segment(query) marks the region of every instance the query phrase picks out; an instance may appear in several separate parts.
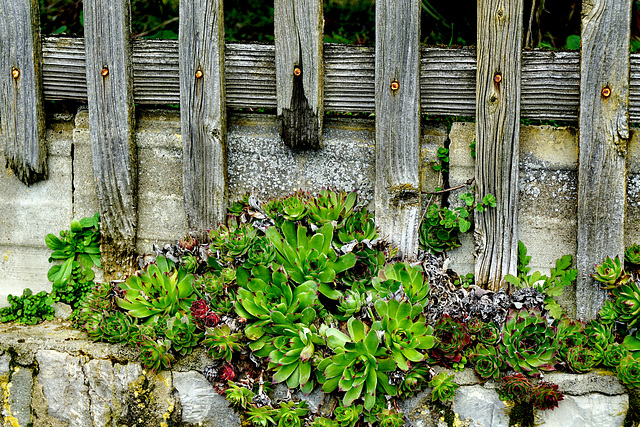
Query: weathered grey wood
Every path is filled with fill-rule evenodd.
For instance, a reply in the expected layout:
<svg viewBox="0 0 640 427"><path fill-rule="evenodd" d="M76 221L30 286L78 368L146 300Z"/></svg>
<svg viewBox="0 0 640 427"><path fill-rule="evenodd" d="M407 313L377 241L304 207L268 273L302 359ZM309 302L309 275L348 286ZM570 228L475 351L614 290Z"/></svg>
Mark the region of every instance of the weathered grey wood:
<svg viewBox="0 0 640 427"><path fill-rule="evenodd" d="M523 24L522 20L523 0L488 0L478 3L477 71L476 142L475 178L477 194L479 201L487 194L495 195L498 207L475 213L475 230L476 252L475 277L476 283L496 291L502 286L503 276L517 273L518 223L518 189L521 61Z"/></svg>
<svg viewBox="0 0 640 427"><path fill-rule="evenodd" d="M42 60L39 24L39 2L35 0L0 0L0 130L6 141L5 156L7 165L23 183L28 185L47 177L47 150L44 136L45 132L45 121L41 75L41 64Z"/></svg>
<svg viewBox="0 0 640 427"><path fill-rule="evenodd" d="M420 0L377 0L376 5L376 60L375 64L376 90L375 94L376 130L376 159L375 204L376 223L380 228L381 234L399 249L399 255L414 260L418 250L418 230L421 217L421 199L419 175L420 101Z"/></svg>
<svg viewBox="0 0 640 427"><path fill-rule="evenodd" d="M322 135L324 112L323 89L323 0L274 0L274 24L276 67L277 107L277 121L280 135L290 148L311 148L318 149L322 147Z"/></svg>
<svg viewBox="0 0 640 427"><path fill-rule="evenodd" d="M631 0L583 0L582 19L582 39L579 155L578 178L578 207L577 256L578 278L576 290L577 316L585 320L594 320L607 295L589 275L594 272L594 265L602 263L607 256L624 256L624 238L626 191L626 157L629 134L628 106L629 96L629 57Z"/></svg>
<svg viewBox="0 0 640 427"><path fill-rule="evenodd" d="M130 39L130 0L84 0L84 28L86 40L86 73L90 136L92 148L92 161L101 218L102 256L106 279L117 278L128 272L134 255L137 223L137 167L135 142L133 138L134 120L133 86Z"/></svg>
<svg viewBox="0 0 640 427"><path fill-rule="evenodd" d="M189 232L197 238L202 239L207 237L207 231L225 219L227 206L227 133L224 72L224 35L223 0L184 0L180 2L179 52L180 74L180 105L183 152L183 190L186 216Z"/></svg>
<svg viewBox="0 0 640 427"><path fill-rule="evenodd" d="M577 121L579 101L579 52L536 51L522 52L522 75L521 116L529 119ZM424 114L475 116L476 49L451 49L436 47L423 47L421 63L421 107ZM324 110L346 112L375 112L374 48L368 47L326 44L324 48L325 76ZM225 53L225 71L227 108L276 108L275 54L274 45L227 43ZM179 104L178 42L174 40L133 40L134 91L135 101L142 104ZM47 100L77 99L86 101L86 82L84 66L84 40L59 37L45 37L43 46L44 66L44 93ZM630 118L634 122L640 122L640 54L631 54Z"/></svg>

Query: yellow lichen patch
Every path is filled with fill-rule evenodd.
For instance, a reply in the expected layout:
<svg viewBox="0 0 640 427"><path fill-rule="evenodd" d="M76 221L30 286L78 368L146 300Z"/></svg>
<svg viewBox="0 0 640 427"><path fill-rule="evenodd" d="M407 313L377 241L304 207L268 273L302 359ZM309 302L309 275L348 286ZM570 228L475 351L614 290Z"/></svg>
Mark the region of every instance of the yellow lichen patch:
<svg viewBox="0 0 640 427"><path fill-rule="evenodd" d="M9 402L10 392L12 384L9 380L8 374L3 374L5 375L0 376L0 388L2 388L3 396L3 410L4 414L5 426L16 427L20 427L19 423L16 417L12 415L10 406ZM20 369L16 367L16 373Z"/></svg>

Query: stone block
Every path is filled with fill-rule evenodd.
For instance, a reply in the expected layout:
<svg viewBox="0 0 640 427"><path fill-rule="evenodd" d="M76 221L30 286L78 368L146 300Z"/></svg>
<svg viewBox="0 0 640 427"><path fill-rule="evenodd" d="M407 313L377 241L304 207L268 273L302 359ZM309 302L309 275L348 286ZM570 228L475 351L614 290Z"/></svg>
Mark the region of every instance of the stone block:
<svg viewBox="0 0 640 427"><path fill-rule="evenodd" d="M11 418L20 426L26 426L32 422L31 412L33 380L33 373L32 369L16 366L11 373L10 381L7 385L8 397L7 405L5 405L3 413L6 422ZM6 410L7 414L4 413Z"/></svg>
<svg viewBox="0 0 640 427"><path fill-rule="evenodd" d="M49 415L68 423L70 427L85 427L92 424L90 408L90 401L85 376L83 372L80 358L71 356L67 354L53 350L41 350L36 353L36 359L39 367L38 380L42 388L44 396L48 403L47 411Z"/></svg>
<svg viewBox="0 0 640 427"><path fill-rule="evenodd" d="M487 426L498 427L509 427L509 418L507 414L507 409L503 401L500 400L496 391L492 389L488 389L478 385L475 386L462 386L456 392L453 411L458 414L461 421L468 422L467 426L474 427L483 427Z"/></svg>
<svg viewBox="0 0 640 427"><path fill-rule="evenodd" d="M9 305L7 299L7 295L21 296L24 289L29 288L35 293L42 291L51 291L52 284L47 280L47 273L52 264L47 261L52 252L44 245L44 235L42 247L36 247L0 244L0 307Z"/></svg>
<svg viewBox="0 0 640 427"><path fill-rule="evenodd" d="M191 371L187 372L174 373L174 385L177 395L182 407L182 422L214 427L236 427L241 424L239 417L229 405L229 403L213 389L213 387L205 377L199 373Z"/></svg>
<svg viewBox="0 0 640 427"><path fill-rule="evenodd" d="M547 380L558 385L560 390L565 394L579 396L591 393L598 393L610 396L626 394L626 390L617 377L614 371L599 371L593 371L583 374L571 374L560 372L552 372L545 374Z"/></svg>
<svg viewBox="0 0 640 427"><path fill-rule="evenodd" d="M601 395L595 393L582 396L565 396L564 400L560 402L558 407L553 410L538 411L536 415L536 420L540 422L535 425L554 427L560 426L565 427L618 427L622 425L627 411L629 407L628 395L609 396Z"/></svg>

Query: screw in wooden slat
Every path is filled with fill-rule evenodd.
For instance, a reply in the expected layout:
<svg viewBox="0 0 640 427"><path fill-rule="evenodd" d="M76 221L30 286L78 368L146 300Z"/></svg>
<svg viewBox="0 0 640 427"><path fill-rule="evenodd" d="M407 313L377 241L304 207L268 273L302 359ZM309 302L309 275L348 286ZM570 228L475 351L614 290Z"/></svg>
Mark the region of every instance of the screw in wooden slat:
<svg viewBox="0 0 640 427"><path fill-rule="evenodd" d="M390 89L395 92L396 91L399 89L399 82L396 80L395 80L391 82Z"/></svg>
<svg viewBox="0 0 640 427"><path fill-rule="evenodd" d="M12 67L12 77L17 80L20 76L20 71L19 69L14 67L13 69Z"/></svg>
<svg viewBox="0 0 640 427"><path fill-rule="evenodd" d="M105 67L107 66L103 67L101 71L101 75L104 77L107 77L109 73L109 71L107 67Z"/></svg>
<svg viewBox="0 0 640 427"><path fill-rule="evenodd" d="M302 72L300 68L299 67L295 67L294 70L294 74L297 78L298 77L300 76Z"/></svg>
<svg viewBox="0 0 640 427"><path fill-rule="evenodd" d="M496 83L500 83L502 81L502 77L500 73L496 73L494 76L494 82Z"/></svg>
<svg viewBox="0 0 640 427"><path fill-rule="evenodd" d="M610 97L611 93L611 89L607 86L604 86L606 87L603 87L602 92L601 90L602 97L606 99L606 98Z"/></svg>
<svg viewBox="0 0 640 427"><path fill-rule="evenodd" d="M199 79L203 77L203 72L199 69L198 69L195 74L195 76L198 80Z"/></svg>

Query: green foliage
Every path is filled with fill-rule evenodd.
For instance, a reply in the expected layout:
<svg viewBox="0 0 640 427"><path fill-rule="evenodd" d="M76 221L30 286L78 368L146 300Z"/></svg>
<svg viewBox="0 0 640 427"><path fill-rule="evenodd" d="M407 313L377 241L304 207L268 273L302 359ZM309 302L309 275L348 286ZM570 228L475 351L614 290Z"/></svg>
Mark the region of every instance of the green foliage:
<svg viewBox="0 0 640 427"><path fill-rule="evenodd" d="M358 421L362 413L363 405L352 405L346 406L341 404L335 411L335 419L338 424L342 427L353 427Z"/></svg>
<svg viewBox="0 0 640 427"><path fill-rule="evenodd" d="M401 427L405 425L404 416L403 412L398 412L391 410L384 409L378 417L380 423L380 427Z"/></svg>
<svg viewBox="0 0 640 427"><path fill-rule="evenodd" d="M447 376L446 372L440 372L429 382L429 386L432 387L431 398L432 401L437 401L442 402L451 401L454 399L456 391L460 386L453 381L455 376L453 375Z"/></svg>
<svg viewBox="0 0 640 427"><path fill-rule="evenodd" d="M620 381L624 383L627 387L631 389L636 388L640 388L640 360L636 359L630 354L623 358L620 362L617 368L617 374Z"/></svg>
<svg viewBox="0 0 640 427"><path fill-rule="evenodd" d="M335 192L328 189L323 189L319 195L311 200L309 206L309 215L310 221L319 226L335 221L337 222L346 219L352 214L357 199L357 195L354 191L348 194L344 191L340 192Z"/></svg>
<svg viewBox="0 0 640 427"><path fill-rule="evenodd" d="M371 330L366 334L364 323L352 317L347 323L349 334L348 336L333 328L327 329L328 345L336 354L330 358L325 359L318 365L318 370L322 372L324 376L323 391L328 393L333 391L337 388L346 392L341 402L347 406L364 394L364 408L369 409L375 404L377 388L381 389L390 395L397 395L397 387L390 384L387 373L396 369L396 362L389 357L385 347L381 346L376 332Z"/></svg>
<svg viewBox="0 0 640 427"><path fill-rule="evenodd" d="M32 325L40 322L43 320L53 320L54 310L52 306L52 299L44 290L34 295L28 287L23 292L22 296L18 296L8 295L7 299L10 305L7 307L0 308L0 321L4 323L14 321L19 323Z"/></svg>
<svg viewBox="0 0 640 427"><path fill-rule="evenodd" d="M51 296L53 301L59 301L69 304L76 309L81 301L94 284L93 280L95 275L92 269L94 265L100 268L100 249L99 214L97 213L92 217L88 217L81 220L72 220L70 230L61 230L59 238L52 234L48 234L45 239L46 246L53 251L48 262L57 261L62 263L51 267L47 275L49 280L53 282Z"/></svg>
<svg viewBox="0 0 640 427"><path fill-rule="evenodd" d="M241 333L231 333L229 326L225 324L212 329L213 328L206 328L205 337L202 343L202 345L207 349L208 355L215 359L224 359L228 362L231 362L234 351L240 351L242 347L240 343Z"/></svg>
<svg viewBox="0 0 640 427"><path fill-rule="evenodd" d="M583 347L581 344L576 346L572 347L567 351L566 358L567 365L573 372L580 373L584 373L590 371L596 364L598 360L596 355L593 350L587 347Z"/></svg>
<svg viewBox="0 0 640 427"><path fill-rule="evenodd" d="M522 309L517 311L513 309L509 313L503 328L502 342L500 346L500 351L504 356L505 361L510 367L519 372L524 372L528 374L536 374L541 370L553 370L556 362L556 356L559 344L555 339L555 330L548 325L547 319L540 314L539 310L535 309L528 310Z"/></svg>
<svg viewBox="0 0 640 427"><path fill-rule="evenodd" d="M625 358L629 353L629 349L627 345L618 343L612 343L606 347L603 357L603 364L608 367L615 368L620 364L621 360Z"/></svg>
<svg viewBox="0 0 640 427"><path fill-rule="evenodd" d="M625 284L629 281L630 277L624 270L621 261L617 255L613 260L608 256L601 265L596 266L596 273L590 275L595 279L595 280L602 283L603 289L613 289Z"/></svg>
<svg viewBox="0 0 640 427"><path fill-rule="evenodd" d="M455 363L461 363L465 349L468 347L471 341L465 325L457 320L453 319L445 313L436 324L434 328L434 334L438 343L432 350L432 356L437 360L447 366L451 366Z"/></svg>
<svg viewBox="0 0 640 427"><path fill-rule="evenodd" d="M581 345L587 341L587 337L584 333L585 325L583 322L577 320L573 320L566 316L563 316L560 320L556 322L556 341L558 341L560 345L558 351L558 358L562 360L566 360L568 349Z"/></svg>
<svg viewBox="0 0 640 427"><path fill-rule="evenodd" d="M168 369L171 367L171 363L175 360L174 356L170 353L171 343L168 339L160 340L145 339L141 344L140 357L140 361L143 366L155 373L163 369Z"/></svg>
<svg viewBox="0 0 640 427"><path fill-rule="evenodd" d="M440 161L440 164L433 165L433 169L436 171L440 171L443 173L448 173L449 161L449 149L443 147L439 147L437 151L437 155Z"/></svg>
<svg viewBox="0 0 640 427"><path fill-rule="evenodd" d="M422 308L420 304L412 305L407 302L399 303L396 299L392 299L387 302L380 300L375 301L376 314L382 319L373 323L372 330L384 332L384 339L385 345L390 352L399 369L407 372L410 362L418 363L424 360L424 355L418 350L426 350L432 348L435 344L432 327L425 324L422 314Z"/></svg>
<svg viewBox="0 0 640 427"><path fill-rule="evenodd" d="M183 356L191 353L194 347L196 347L204 335L200 332L196 332L196 326L190 318L191 317L185 315L180 318L173 317L167 321L166 338L170 340L173 350Z"/></svg>
<svg viewBox="0 0 640 427"><path fill-rule="evenodd" d="M278 411L276 415L276 420L278 424L278 427L302 427L303 423L302 418L310 412L305 401L302 401L298 403L295 402L281 403Z"/></svg>
<svg viewBox="0 0 640 427"><path fill-rule="evenodd" d="M237 409L246 409L251 402L255 395L256 394L247 388L239 386L232 381L228 381L229 388L225 391L225 396L232 406Z"/></svg>
<svg viewBox="0 0 640 427"><path fill-rule="evenodd" d="M117 298L117 303L120 308L127 310L129 315L136 318L147 319L157 316L166 317L172 317L179 313L186 314L190 311L191 303L196 299L192 284L194 276L181 269L176 269L174 262L162 256L158 256L155 264L151 264L141 274L128 277L125 282L119 284L120 289L124 290L124 298Z"/></svg>
<svg viewBox="0 0 640 427"><path fill-rule="evenodd" d="M275 425L276 423L274 419L276 412L273 408L266 406L262 407L250 406L248 410L245 414L248 424L255 427L266 427L270 425Z"/></svg>
<svg viewBox="0 0 640 427"><path fill-rule="evenodd" d="M440 207L436 205L431 205L428 209L422 222L419 231L420 247L425 250L430 250L435 253L437 253L450 250L460 246L459 239L459 233L467 232L471 227L470 214L474 209L482 213L487 207L496 207L496 201L495 197L489 194L485 195L480 203L476 205L474 196L470 192L459 195L459 199L465 204L452 210L446 207Z"/></svg>
<svg viewBox="0 0 640 427"><path fill-rule="evenodd" d="M498 389L498 393L501 400L506 400L516 402L526 402L529 400L533 387L528 378L521 373L515 373L514 375L503 376L500 388Z"/></svg>
<svg viewBox="0 0 640 427"><path fill-rule="evenodd" d="M380 271L379 277L373 279L375 288L376 284L380 288L384 287L379 283L385 282L384 288L398 290L401 286L409 302L413 304L420 304L423 308L428 300L429 290L429 284L420 265L412 266L408 263L402 262L386 265L384 269Z"/></svg>
<svg viewBox="0 0 640 427"><path fill-rule="evenodd" d="M484 379L488 379L492 378L496 380L500 379L501 374L499 369L503 368L504 363L500 354L498 354L496 347L490 346L486 346L482 344L478 344L473 350L471 356L471 360L474 365L474 369L479 376Z"/></svg>
<svg viewBox="0 0 640 427"><path fill-rule="evenodd" d="M635 265L636 267L640 267L640 245L636 244L629 246L625 251L625 262Z"/></svg>

